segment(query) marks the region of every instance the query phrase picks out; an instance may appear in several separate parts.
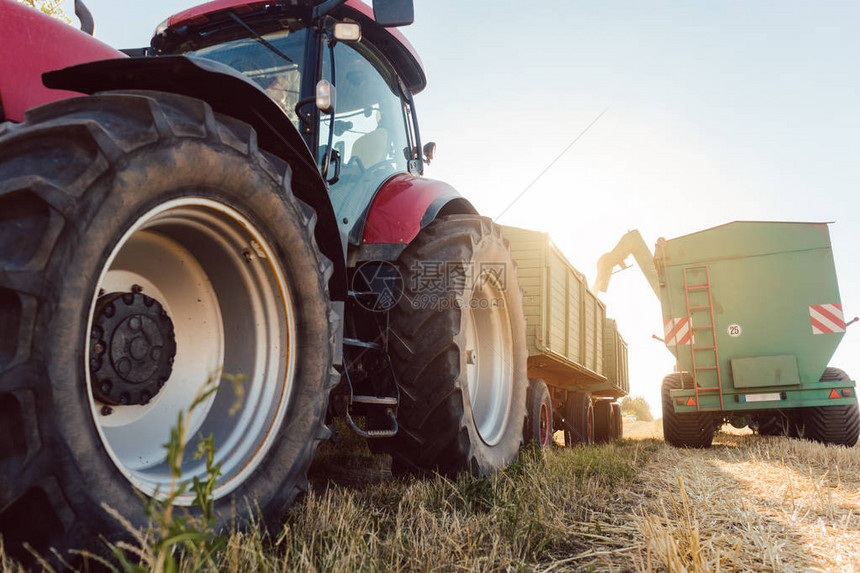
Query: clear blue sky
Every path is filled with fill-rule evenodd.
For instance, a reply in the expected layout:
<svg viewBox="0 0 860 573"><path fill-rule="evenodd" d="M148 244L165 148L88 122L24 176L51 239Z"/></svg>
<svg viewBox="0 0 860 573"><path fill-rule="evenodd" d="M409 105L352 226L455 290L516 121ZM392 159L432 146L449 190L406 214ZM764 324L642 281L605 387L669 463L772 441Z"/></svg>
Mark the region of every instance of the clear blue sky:
<svg viewBox="0 0 860 573"><path fill-rule="evenodd" d="M438 142L437 159L426 174L453 184L487 215L496 216L605 108L606 114L500 221L549 232L571 261L593 280L595 262L627 229L639 228L648 243L735 220L836 221L830 228L846 316L860 315L860 161L857 154L860 135L860 4L855 2L739 1L494 1L416 0L416 24L403 30L421 54L431 83L417 101L423 139ZM662 328L659 304L636 268L614 276L606 301L630 344L633 392L646 397L658 413L660 378L672 369L671 355L649 336ZM164 18L197 2L89 0L99 38L119 48L147 45L153 28ZM860 378L860 327L850 328L832 363Z"/></svg>

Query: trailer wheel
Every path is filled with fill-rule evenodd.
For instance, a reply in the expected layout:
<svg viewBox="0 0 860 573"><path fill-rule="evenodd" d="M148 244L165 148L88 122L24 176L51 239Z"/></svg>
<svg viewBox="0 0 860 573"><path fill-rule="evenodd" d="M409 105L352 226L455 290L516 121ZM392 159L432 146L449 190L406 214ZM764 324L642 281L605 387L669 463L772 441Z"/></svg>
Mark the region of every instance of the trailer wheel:
<svg viewBox="0 0 860 573"><path fill-rule="evenodd" d="M612 403L613 421L613 439L623 439L623 417L620 404L616 402Z"/></svg>
<svg viewBox="0 0 860 573"><path fill-rule="evenodd" d="M569 447L580 444L587 445L594 443L594 409L590 394L583 392L569 392L565 406L564 428L565 434L565 445Z"/></svg>
<svg viewBox="0 0 860 573"><path fill-rule="evenodd" d="M398 413L399 432L395 437L379 442L379 447L391 454L397 467L417 472L437 471L450 477L465 469L478 476L487 475L515 460L522 444L526 410L527 377L525 327L521 296L509 247L500 230L490 219L472 215L444 215L425 227L403 252L399 260L404 290L390 316L390 350L402 397Z"/></svg>
<svg viewBox="0 0 860 573"><path fill-rule="evenodd" d="M609 400L599 400L594 403L594 441L597 443L608 443L612 441L615 427L612 404Z"/></svg>
<svg viewBox="0 0 860 573"><path fill-rule="evenodd" d="M289 166L257 149L255 132L246 124L214 114L207 104L191 98L151 92L115 92L60 101L28 112L26 123L9 127L0 136L0 378L0 524L7 552L24 557L23 541L44 554L53 546L68 560L67 548L104 551L97 539L117 540L129 536L105 505L139 528L149 523L141 494L163 496L172 483L163 447L180 411L188 409L201 385L226 373L246 376L244 397L237 413L229 414L236 397L231 384L223 384L187 418L188 452L194 452L201 439L212 434L222 472L213 490L216 527L260 521L275 525L307 481L306 474L318 442L329 433L323 422L332 381L333 322L327 287L331 266L313 242L314 213L291 194ZM205 478L205 462L186 456L182 479ZM177 502L189 507L194 496L185 494Z"/></svg>
<svg viewBox="0 0 860 573"><path fill-rule="evenodd" d="M804 437L811 440L827 444L841 445L852 447L857 443L860 430L860 415L858 415L858 406L856 402L854 404L803 408L801 412L801 418L804 429ZM827 367L821 378L821 382L840 381L847 381L852 380L843 370Z"/></svg>
<svg viewBox="0 0 860 573"><path fill-rule="evenodd" d="M792 434L792 419L781 412L777 410L772 412L764 412L756 415L756 430L759 435L766 436L788 436Z"/></svg>
<svg viewBox="0 0 860 573"><path fill-rule="evenodd" d="M664 378L662 384L662 422L665 441L673 446L691 448L706 448L711 446L715 430L714 422L710 414L701 412L680 414L675 413L674 406L670 393L671 390L687 387L692 387L693 382L691 374L686 373L673 373Z"/></svg>
<svg viewBox="0 0 860 573"><path fill-rule="evenodd" d="M553 411L550 393L544 380L537 378L530 378L527 399L527 413L524 436L526 443L536 443L543 449L549 448L553 442Z"/></svg>

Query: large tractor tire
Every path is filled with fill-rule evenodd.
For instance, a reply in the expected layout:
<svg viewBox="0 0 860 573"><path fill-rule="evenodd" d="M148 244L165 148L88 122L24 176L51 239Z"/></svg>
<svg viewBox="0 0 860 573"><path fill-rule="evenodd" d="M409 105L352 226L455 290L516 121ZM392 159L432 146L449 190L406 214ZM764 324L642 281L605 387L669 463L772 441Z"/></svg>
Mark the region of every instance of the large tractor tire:
<svg viewBox="0 0 860 573"><path fill-rule="evenodd" d="M565 445L569 447L577 445L591 445L594 441L595 420L593 403L589 393L581 392L570 392L567 397L564 413L564 431Z"/></svg>
<svg viewBox="0 0 860 573"><path fill-rule="evenodd" d="M307 482L306 473L320 439L330 435L323 421L334 376L332 357L335 329L326 285L332 268L313 241L315 214L291 194L289 166L257 149L255 132L248 125L216 114L200 100L154 92L118 92L65 100L30 111L24 124L0 126L0 527L6 550L20 557L24 541L46 556L51 546L71 561L67 549L105 550L97 539L120 540L128 535L107 507L138 528L149 522L141 496L164 495L172 483L164 448L180 412L188 409L200 388L223 373L244 377L244 396L236 413L230 411L238 398L231 383L224 382L186 418L188 441L181 479L205 478L205 462L191 457L202 439L212 435L221 472L213 490L216 527L255 521L258 507L265 521L274 526ZM177 503L189 507L194 497L184 494Z"/></svg>
<svg viewBox="0 0 860 573"><path fill-rule="evenodd" d="M620 404L617 402L612 403L613 419L613 439L623 439L623 417Z"/></svg>
<svg viewBox="0 0 860 573"><path fill-rule="evenodd" d="M692 377L687 373L673 373L664 378L662 384L662 421L664 438L666 442L676 447L691 448L706 448L711 446L715 430L714 419L707 413L700 412L679 414L675 412L670 390L693 386Z"/></svg>
<svg viewBox="0 0 860 573"><path fill-rule="evenodd" d="M539 378L530 378L527 396L527 413L524 434L524 438L527 443L534 443L543 449L551 447L553 440L553 412L551 396L545 381Z"/></svg>
<svg viewBox="0 0 860 573"><path fill-rule="evenodd" d="M599 400L594 402L594 441L597 443L609 443L614 439L613 435L615 429L614 414L611 401L606 400Z"/></svg>
<svg viewBox="0 0 860 573"><path fill-rule="evenodd" d="M403 252L398 262L403 276L403 292L390 317L390 352L400 389L399 434L377 445L393 456L393 470L415 472L437 472L451 477L464 469L477 476L485 476L515 460L523 440L528 379L526 361L525 324L519 287L508 245L499 228L488 219L473 215L445 215L424 228Z"/></svg>
<svg viewBox="0 0 860 573"><path fill-rule="evenodd" d="M858 406L856 402L850 405L828 406L804 408L800 411L805 438L822 443L852 447L857 443L860 432L860 415L858 415ZM852 380L844 371L834 368L827 368L821 378L821 382L842 381Z"/></svg>

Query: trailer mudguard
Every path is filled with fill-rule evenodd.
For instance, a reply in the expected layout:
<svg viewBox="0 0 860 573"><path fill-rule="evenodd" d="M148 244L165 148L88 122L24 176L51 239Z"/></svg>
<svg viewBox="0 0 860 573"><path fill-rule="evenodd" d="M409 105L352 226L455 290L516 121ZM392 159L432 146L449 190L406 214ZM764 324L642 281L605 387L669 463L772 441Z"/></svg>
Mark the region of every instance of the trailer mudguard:
<svg viewBox="0 0 860 573"><path fill-rule="evenodd" d="M450 185L443 182L407 174L399 174L387 180L377 192L368 210L361 236L360 258L396 259L400 253L418 234L423 228L435 220L438 216L448 214L478 214L477 210Z"/></svg>
<svg viewBox="0 0 860 573"><path fill-rule="evenodd" d="M325 183L301 135L281 109L260 87L229 66L210 60L185 56L161 56L155 57L114 59L84 64L43 74L45 85L51 88L69 90L87 94L115 90L146 90L168 92L193 97L207 102L215 111L248 123L256 130L259 147L280 157L291 165L293 193L315 210L318 218L314 235L321 250L334 264L334 273L329 282L330 295L334 301L344 301L347 295L345 240L341 236Z"/></svg>
<svg viewBox="0 0 860 573"><path fill-rule="evenodd" d="M79 94L48 89L43 85L41 76L44 72L95 60L125 57L122 53L63 22L47 16L39 11L14 0L0 0L0 121L23 121L25 110L44 104L74 96Z"/></svg>

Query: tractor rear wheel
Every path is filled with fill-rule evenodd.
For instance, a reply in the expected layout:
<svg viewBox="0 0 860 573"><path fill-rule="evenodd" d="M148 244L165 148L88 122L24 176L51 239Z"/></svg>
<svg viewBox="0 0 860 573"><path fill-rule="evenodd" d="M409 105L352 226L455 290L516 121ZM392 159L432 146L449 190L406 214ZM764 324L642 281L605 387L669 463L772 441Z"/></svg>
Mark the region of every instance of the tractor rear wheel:
<svg viewBox="0 0 860 573"><path fill-rule="evenodd" d="M564 427L565 445L569 447L576 445L588 445L594 443L594 408L590 394L583 392L570 392L567 397L564 413Z"/></svg>
<svg viewBox="0 0 860 573"><path fill-rule="evenodd" d="M52 546L68 560L67 549L106 550L92 546L101 535L112 541L129 536L107 508L140 528L149 522L141 495L164 497L172 483L164 447L181 411L187 411L201 388L214 379L217 389L186 417L189 455L182 461L182 480L206 479L206 463L191 456L203 439L212 435L221 472L213 488L215 527L254 522L258 508L267 523L274 526L307 482L306 474L318 442L329 434L323 422L332 381L333 318L327 288L331 265L321 254L313 238L315 214L291 194L289 166L257 149L255 132L248 125L213 113L207 104L191 98L151 92L117 92L60 101L28 112L26 123L9 126L0 136L0 358L0 526L7 551L20 557L24 541L45 555ZM244 377L241 403L231 383L218 384L223 373ZM194 496L185 494L176 503L190 507Z"/></svg>
<svg viewBox="0 0 860 573"><path fill-rule="evenodd" d="M801 418L804 429L804 437L811 440L827 444L841 445L852 447L857 443L860 430L860 415L858 415L858 406L856 402L854 404L833 406L809 407L801 410ZM827 367L821 378L821 382L838 381L848 381L852 379L841 369Z"/></svg>
<svg viewBox="0 0 860 573"><path fill-rule="evenodd" d="M395 467L416 472L437 471L450 477L465 469L477 476L487 475L515 460L522 444L526 410L527 370L526 365L525 322L516 271L507 242L492 220L474 215L449 215L439 218L421 231L400 256L399 263L403 279L403 293L391 314L390 349L401 396L398 414L399 432L395 437L378 442L379 447L392 455Z"/></svg>
<svg viewBox="0 0 860 573"><path fill-rule="evenodd" d="M611 402L607 400L599 400L594 403L594 441L597 443L608 443L613 440L614 426L613 410Z"/></svg>
<svg viewBox="0 0 860 573"><path fill-rule="evenodd" d="M715 430L713 418L707 413L698 412L694 413L676 413L670 391L676 389L692 387L693 381L689 373L673 373L664 378L662 384L662 421L664 438L666 442L676 447L697 448L706 448L711 446Z"/></svg>
<svg viewBox="0 0 860 573"><path fill-rule="evenodd" d="M545 381L539 378L530 378L527 399L527 415L524 436L526 443L536 443L543 449L549 448L553 442L553 411L551 397Z"/></svg>

